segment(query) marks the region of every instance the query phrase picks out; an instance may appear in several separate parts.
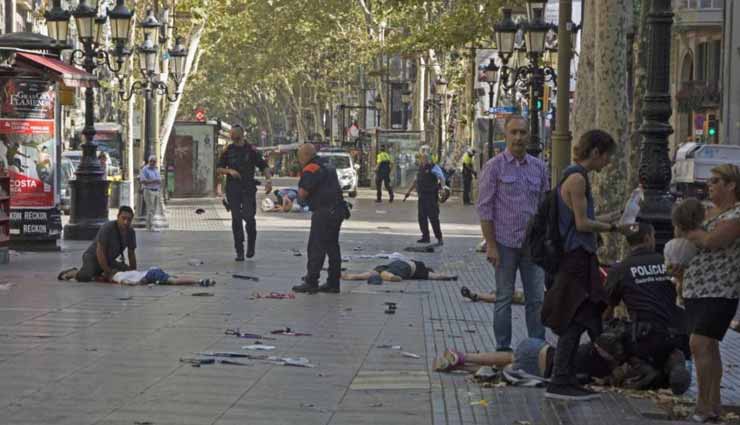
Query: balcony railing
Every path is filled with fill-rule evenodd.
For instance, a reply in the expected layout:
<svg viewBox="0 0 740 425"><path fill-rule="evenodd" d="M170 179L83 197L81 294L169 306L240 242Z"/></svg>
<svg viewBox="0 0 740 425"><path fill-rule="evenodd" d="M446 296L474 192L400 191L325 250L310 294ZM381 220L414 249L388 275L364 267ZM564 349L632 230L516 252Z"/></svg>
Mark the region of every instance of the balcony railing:
<svg viewBox="0 0 740 425"><path fill-rule="evenodd" d="M686 81L682 82L676 96L678 111L682 113L697 112L705 110L718 108L721 100L721 95L718 82L710 81Z"/></svg>
<svg viewBox="0 0 740 425"><path fill-rule="evenodd" d="M724 0L674 0L673 5L674 9L694 9L692 10L701 9L722 9L724 4Z"/></svg>

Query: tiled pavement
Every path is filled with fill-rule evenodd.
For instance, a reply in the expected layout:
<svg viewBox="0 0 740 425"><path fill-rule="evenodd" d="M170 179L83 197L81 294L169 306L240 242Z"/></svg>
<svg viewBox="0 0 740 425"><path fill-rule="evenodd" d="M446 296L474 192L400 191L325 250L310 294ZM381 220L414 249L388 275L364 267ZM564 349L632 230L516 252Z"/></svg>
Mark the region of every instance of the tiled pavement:
<svg viewBox="0 0 740 425"><path fill-rule="evenodd" d="M492 306L460 301L459 287L464 284L476 290L492 290L492 270L472 248L478 240L474 211L447 204L442 212L447 244L440 253L417 255L432 266L461 274L460 282L413 282L373 287L358 283L345 283L342 296L299 296L294 300L251 300L253 291L286 291L298 279L306 258L292 256L291 248L305 249L307 217L300 215L261 215L258 260L235 265L231 257L228 217L217 199L172 202L169 207L171 230L160 234L139 233L139 260L142 265L158 265L178 273L209 274L220 280L211 297L193 297L194 288L125 288L100 284L56 283L55 270L76 263L86 243L68 243L61 253L18 254L7 269L0 269L0 280L17 284L0 292L0 423L5 424L264 424L516 424L520 424L652 423L638 414L628 398L608 393L602 401L577 404L544 402L541 389L481 388L462 375L431 373L431 360L449 346L471 351L493 350ZM400 250L417 234L412 202L374 205L364 194L341 236L345 256ZM204 350L240 351L241 346L253 342L222 335L227 326L259 333L286 326L314 334L310 337L282 337L265 343L276 345L275 354L308 357L317 367L310 370L249 361L250 366L213 365L196 368L179 363L179 359ZM723 345L726 363L736 362L738 337L733 333ZM515 339L523 337L523 307L514 307ZM377 346L402 344L404 350L421 355L420 360L401 356L400 352ZM261 277L258 283L232 279L230 274L237 271ZM368 269L375 261L364 260L345 263L352 270ZM399 303L396 315L382 314L386 300ZM737 392L731 386L722 393L726 401L737 401ZM724 384L736 383L735 369L731 367ZM202 259L205 263L194 268L187 260ZM488 407L470 404L478 400L489 400ZM193 214L198 205L207 211L202 215Z"/></svg>

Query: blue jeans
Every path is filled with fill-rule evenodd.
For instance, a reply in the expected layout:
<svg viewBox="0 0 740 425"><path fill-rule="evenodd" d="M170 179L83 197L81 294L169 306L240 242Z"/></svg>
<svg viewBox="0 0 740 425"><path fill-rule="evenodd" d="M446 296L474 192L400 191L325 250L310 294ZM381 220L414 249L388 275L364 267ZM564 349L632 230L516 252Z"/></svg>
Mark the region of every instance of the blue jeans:
<svg viewBox="0 0 740 425"><path fill-rule="evenodd" d="M521 248L511 248L497 243L500 258L499 266L495 269L496 297L494 320L494 332L497 346L497 350L511 350L512 327L511 314L511 301L514 293L517 269L520 273L526 302L525 308L526 314L526 324L529 338L545 339L545 329L541 321L541 312L544 296L544 271L529 259Z"/></svg>

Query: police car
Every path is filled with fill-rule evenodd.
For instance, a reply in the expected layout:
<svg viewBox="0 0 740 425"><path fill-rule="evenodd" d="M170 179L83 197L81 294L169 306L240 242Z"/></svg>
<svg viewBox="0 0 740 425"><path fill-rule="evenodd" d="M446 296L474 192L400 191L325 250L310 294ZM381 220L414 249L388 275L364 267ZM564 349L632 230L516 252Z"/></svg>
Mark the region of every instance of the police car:
<svg viewBox="0 0 740 425"><path fill-rule="evenodd" d="M330 164L335 167L342 191L346 193L351 197L357 197L358 174L359 164L354 164L351 155L345 151L340 149L322 149L316 154L320 157L324 159Z"/></svg>

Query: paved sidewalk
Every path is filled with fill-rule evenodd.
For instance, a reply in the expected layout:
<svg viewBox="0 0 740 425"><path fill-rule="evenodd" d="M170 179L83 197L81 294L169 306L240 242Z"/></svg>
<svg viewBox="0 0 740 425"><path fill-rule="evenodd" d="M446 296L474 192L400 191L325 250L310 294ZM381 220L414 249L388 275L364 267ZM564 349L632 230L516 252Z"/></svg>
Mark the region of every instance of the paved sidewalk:
<svg viewBox="0 0 740 425"><path fill-rule="evenodd" d="M568 424L667 423L640 417L636 401L610 393L601 401L586 403L554 403L543 400L543 389L482 388L462 375L431 372L431 361L448 346L471 351L493 350L492 306L462 301L458 290L463 284L480 291L493 289L493 272L482 256L472 251L480 235L474 210L457 204L444 205L442 215L445 245L439 253L415 255L435 268L460 274L459 282L407 282L376 287L359 282L344 282L342 295L297 296L294 300L251 299L254 292L288 291L304 272L308 214L260 214L257 258L253 261L234 263L229 217L217 199L172 201L168 207L171 230L160 233L137 232L140 249L136 252L142 266L158 265L173 273L215 276L219 283L213 288L138 287L56 282L55 275L64 266L76 265L87 242L65 242L62 253L22 253L12 256L10 267L1 269L0 282L15 285L0 291L0 421L4 424L236 424L517 424ZM399 251L418 238L414 201L374 204L371 192L363 192L342 234L343 255L354 256ZM268 354L307 357L316 368L289 367L247 359L249 366L211 365L195 368L178 360L201 351L238 351L255 341L224 335L226 327L261 334L286 326L313 336L280 336L263 342L277 347ZM737 368L729 367L722 396L726 402L737 402ZM739 335L731 333L722 347L727 366L737 363ZM515 342L524 337L523 307L514 306ZM363 271L378 263L373 260L355 260L344 263L349 270ZM260 282L233 279L234 272L259 276ZM396 315L383 314L385 301L398 303ZM404 357L400 351L378 346L397 345L421 358ZM478 400L489 400L488 407L470 405ZM211 292L212 297L194 297L194 292ZM204 208L206 214L196 215L195 208ZM297 258L291 250L297 249L304 254Z"/></svg>

